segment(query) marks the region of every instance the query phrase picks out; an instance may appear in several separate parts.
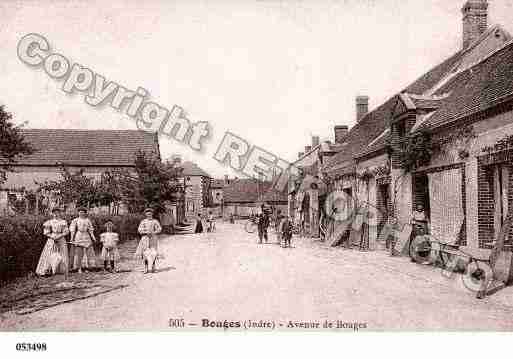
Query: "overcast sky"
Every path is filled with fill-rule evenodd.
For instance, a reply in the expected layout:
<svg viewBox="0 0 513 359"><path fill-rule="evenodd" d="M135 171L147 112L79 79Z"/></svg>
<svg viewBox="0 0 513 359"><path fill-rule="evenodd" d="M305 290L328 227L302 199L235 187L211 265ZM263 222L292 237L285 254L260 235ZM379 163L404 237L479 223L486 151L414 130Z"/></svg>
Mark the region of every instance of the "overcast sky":
<svg viewBox="0 0 513 359"><path fill-rule="evenodd" d="M176 152L196 162L215 177L233 173L213 160L213 154L227 129L287 160L294 160L313 134L325 139L333 139L333 126L338 124L355 125L355 95L369 95L372 109L461 47L461 0L404 0L216 1L112 0L108 1L25 1L1 0L0 45L3 54L0 60L0 100L14 116L17 123L27 121L30 128L133 129L136 125L124 115L108 107L97 109L85 104L82 94L68 95L61 90L62 83L51 79L43 70L30 68L17 58L16 49L19 38L34 31L45 36L53 50L130 89L146 88L154 101L169 108L176 104L184 107L191 121L208 121L213 129L213 137L206 145L206 154L198 154L176 141L160 138L161 151L164 159ZM491 24L499 23L513 34L513 0L491 0L489 11Z"/></svg>

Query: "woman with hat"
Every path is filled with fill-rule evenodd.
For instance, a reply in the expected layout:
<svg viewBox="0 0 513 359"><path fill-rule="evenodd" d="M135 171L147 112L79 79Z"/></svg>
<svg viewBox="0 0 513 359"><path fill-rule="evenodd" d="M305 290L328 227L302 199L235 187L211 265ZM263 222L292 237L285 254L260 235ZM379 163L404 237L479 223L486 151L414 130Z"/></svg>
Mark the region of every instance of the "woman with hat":
<svg viewBox="0 0 513 359"><path fill-rule="evenodd" d="M155 272L155 260L150 264L145 256L145 251L149 249L153 249L158 255L158 249L157 234L161 232L162 228L158 220L153 218L154 211L150 208L146 208L144 212L146 218L141 221L138 228L138 231L142 236L135 253L134 257L144 260L145 268L145 273L147 273L149 265L153 266L152 267L152 271Z"/></svg>
<svg viewBox="0 0 513 359"><path fill-rule="evenodd" d="M43 223L43 233L47 240L40 257L35 273L42 276L51 273L64 273L66 279L67 279L69 266L68 265L68 251L65 237L69 234L67 222L60 217L61 213L59 208L54 208L52 211L52 218ZM57 266L52 266L52 262L54 259L57 263L56 257L60 259L57 264Z"/></svg>
<svg viewBox="0 0 513 359"><path fill-rule="evenodd" d="M97 241L94 235L94 228L92 222L87 216L87 209L81 206L78 210L78 217L72 220L70 225L71 241L74 247L74 251L78 258L78 272L82 273L82 268L83 257L85 253L89 262L93 267L95 263L95 255L92 243ZM71 261L74 262L74 255L72 255Z"/></svg>

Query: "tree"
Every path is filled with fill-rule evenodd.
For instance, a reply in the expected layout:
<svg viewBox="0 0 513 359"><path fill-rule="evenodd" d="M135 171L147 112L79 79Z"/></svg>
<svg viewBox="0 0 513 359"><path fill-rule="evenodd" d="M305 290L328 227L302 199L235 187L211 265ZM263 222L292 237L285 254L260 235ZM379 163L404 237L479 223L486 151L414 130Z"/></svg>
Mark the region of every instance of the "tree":
<svg viewBox="0 0 513 359"><path fill-rule="evenodd" d="M38 183L40 192L57 193L64 204L67 205L74 203L80 206L89 206L100 202L98 197L97 186L93 178L85 176L82 169L72 173L67 167L63 166L61 168L61 173L62 179L60 180L45 181L44 183Z"/></svg>
<svg viewBox="0 0 513 359"><path fill-rule="evenodd" d="M158 213L164 211L164 202L168 201L172 201L176 198L176 194L182 191L183 189L178 180L178 178L182 170L177 163L169 164L164 164L156 157L142 151L138 151L135 155L135 174L131 174L127 171L114 173L116 186L120 191L119 196L128 206L131 211L142 211L144 207L151 206Z"/></svg>
<svg viewBox="0 0 513 359"><path fill-rule="evenodd" d="M47 181L39 185L40 192L57 193L64 204L68 205L72 203L83 206L100 205L108 205L122 201L126 204L131 212L140 212L147 206L153 207L157 213L164 210L164 202L173 200L177 192L182 191L178 181L178 175L182 170L175 165L162 164L159 159L144 152L139 151L134 154L135 158L135 171L116 169L102 173L99 178L87 177L82 170L73 173L67 168L63 166L61 170L62 179L55 181Z"/></svg>
<svg viewBox="0 0 513 359"><path fill-rule="evenodd" d="M0 185L7 180L7 171L12 171L12 165L16 163L16 157L20 155L30 155L35 151L28 142L25 141L19 128L12 123L12 113L6 112L3 104L0 108Z"/></svg>

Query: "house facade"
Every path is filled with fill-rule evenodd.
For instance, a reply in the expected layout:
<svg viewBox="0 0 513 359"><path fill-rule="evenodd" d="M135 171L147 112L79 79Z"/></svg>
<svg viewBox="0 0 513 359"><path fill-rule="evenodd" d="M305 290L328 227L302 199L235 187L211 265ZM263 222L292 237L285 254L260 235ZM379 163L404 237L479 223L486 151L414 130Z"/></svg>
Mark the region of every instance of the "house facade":
<svg viewBox="0 0 513 359"><path fill-rule="evenodd" d="M281 192L274 189L272 182L253 179L243 179L235 178L226 180L223 190L223 217L227 218L232 215L239 217L247 217L258 214L262 204L272 207L276 210L280 209L283 213L287 213L287 196L285 192Z"/></svg>
<svg viewBox="0 0 513 359"><path fill-rule="evenodd" d="M206 208L211 205L211 186L212 178L209 174L194 163L189 161L178 163L178 166L182 168L182 174L180 180L182 182L185 189L185 216L189 218L196 216L199 213L204 214Z"/></svg>
<svg viewBox="0 0 513 359"><path fill-rule="evenodd" d="M462 9L463 17L462 47L459 51L426 73L398 94L359 119L346 138L345 147L324 168L331 180L332 189L346 192L359 203L358 211L369 213L369 225L357 226L346 231L351 243L367 249L386 248L386 238L379 238L383 227L392 217L402 224L411 222L412 211L421 203L430 221L430 234L441 241L458 244L463 249L482 256L490 252L511 206L511 151L513 128L512 100L513 96L513 45L510 34L499 26L487 27L487 1L466 1ZM511 249L511 232L505 246Z"/></svg>
<svg viewBox="0 0 513 359"><path fill-rule="evenodd" d="M80 170L88 177L99 178L103 172L119 169L131 170L135 168L135 154L138 150L160 157L158 138L156 134L135 130L76 130L54 129L22 129L21 132L26 141L36 150L33 154L19 157L13 167L13 172L9 172L0 190L0 211L4 212L8 210L8 202L9 196L21 195L26 191L36 190L39 183L61 179L61 169L64 165L73 172Z"/></svg>
<svg viewBox="0 0 513 359"><path fill-rule="evenodd" d="M324 200L327 193L321 170L324 163L341 149L341 144L348 131L348 127L343 125L335 126L335 144L328 141L320 142L319 137L313 136L311 145L305 147L305 152L298 153L298 158L291 166L299 170L300 176L297 181L289 184L287 214L297 222L303 224L303 234L316 238L320 236L320 223L323 211Z"/></svg>

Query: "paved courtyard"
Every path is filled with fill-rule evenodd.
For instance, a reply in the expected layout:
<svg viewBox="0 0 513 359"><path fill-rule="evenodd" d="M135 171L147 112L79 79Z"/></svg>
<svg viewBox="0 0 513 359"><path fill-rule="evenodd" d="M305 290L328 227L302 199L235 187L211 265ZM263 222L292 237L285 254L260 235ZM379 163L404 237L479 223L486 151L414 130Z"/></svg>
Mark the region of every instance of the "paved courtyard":
<svg viewBox="0 0 513 359"><path fill-rule="evenodd" d="M184 330L202 328L203 319L215 322L241 322L243 329L251 320L256 326L273 325L278 329L285 329L289 326L308 326L318 322L321 331L324 322L359 323L368 330L513 330L513 289L507 288L483 300L479 300L463 286L460 277L446 278L436 268L410 263L408 259L391 257L382 252L363 252L325 247L320 243L305 239L293 239L293 248L285 249L274 244L260 245L256 244L256 236L245 233L241 224L219 223L217 232L198 235L172 236L162 239L160 246L166 257L159 264L164 270L155 274L142 274L142 267L135 268L126 279L129 287L82 300L76 301L26 315L4 313L0 325L1 330L177 330L169 327L169 319L178 319L175 324L180 326L183 318ZM272 234L269 242L275 242Z"/></svg>

